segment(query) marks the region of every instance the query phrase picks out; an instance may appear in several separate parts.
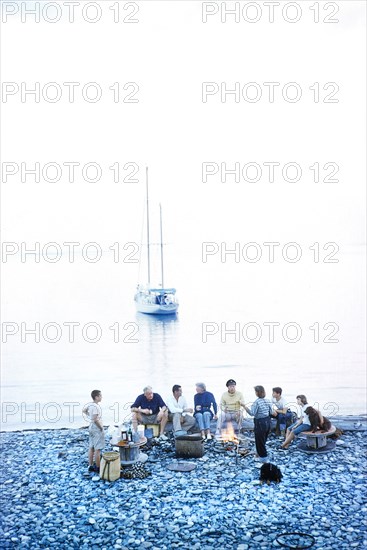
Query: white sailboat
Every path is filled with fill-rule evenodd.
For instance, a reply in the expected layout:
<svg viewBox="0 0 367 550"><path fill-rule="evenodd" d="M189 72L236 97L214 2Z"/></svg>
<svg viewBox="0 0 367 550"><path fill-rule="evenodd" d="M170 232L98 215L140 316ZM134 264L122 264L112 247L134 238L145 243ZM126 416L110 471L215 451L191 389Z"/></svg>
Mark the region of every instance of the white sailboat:
<svg viewBox="0 0 367 550"><path fill-rule="evenodd" d="M147 285L138 285L134 298L137 311L143 313L157 315L175 314L178 309L178 302L176 298L176 288L164 288L164 273L163 250L162 208L160 204L160 248L161 270L161 281L158 288L151 288L150 246L151 248L150 237L149 203L148 180L148 168L146 168L146 214L147 236Z"/></svg>

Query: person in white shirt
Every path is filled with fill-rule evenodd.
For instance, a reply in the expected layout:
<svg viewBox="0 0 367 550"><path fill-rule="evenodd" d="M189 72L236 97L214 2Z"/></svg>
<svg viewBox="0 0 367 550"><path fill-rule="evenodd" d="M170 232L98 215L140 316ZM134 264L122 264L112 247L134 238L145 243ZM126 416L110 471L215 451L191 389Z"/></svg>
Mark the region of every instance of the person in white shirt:
<svg viewBox="0 0 367 550"><path fill-rule="evenodd" d="M272 390L272 402L273 408L272 417L276 418L276 435L280 435L285 436L286 429L287 423L290 424L292 423L292 413L286 404L285 400L282 396L282 388L278 387L274 387Z"/></svg>
<svg viewBox="0 0 367 550"><path fill-rule="evenodd" d="M295 422L288 428L286 433L286 437L281 447L283 449L288 449L290 444L298 434L302 432L311 430L311 425L306 409L309 407L306 396L301 394L296 397L298 405L302 407L302 411L300 419Z"/></svg>
<svg viewBox="0 0 367 550"><path fill-rule="evenodd" d="M89 463L88 470L89 472L98 471L100 466L101 451L105 445L104 427L103 427L100 403L102 399L102 394L100 390L92 390L91 395L93 402L83 408L83 413L86 414L89 419L89 440L88 463ZM96 465L94 467L93 460L94 456Z"/></svg>
<svg viewBox="0 0 367 550"><path fill-rule="evenodd" d="M169 414L168 419L173 422L173 427L174 433L181 430L185 430L187 431L194 426L196 422L195 418L187 413L193 413L193 409L188 407L185 397L183 397L182 392L182 386L175 384L172 388L172 396L168 397L167 403Z"/></svg>

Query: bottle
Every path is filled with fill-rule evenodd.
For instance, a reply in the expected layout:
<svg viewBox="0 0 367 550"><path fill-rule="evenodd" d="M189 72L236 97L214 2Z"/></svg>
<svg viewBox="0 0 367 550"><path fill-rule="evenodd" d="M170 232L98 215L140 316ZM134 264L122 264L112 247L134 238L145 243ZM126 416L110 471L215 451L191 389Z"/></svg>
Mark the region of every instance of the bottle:
<svg viewBox="0 0 367 550"><path fill-rule="evenodd" d="M120 431L118 426L114 426L114 428L111 435L111 444L113 445L117 445L120 440Z"/></svg>
<svg viewBox="0 0 367 550"><path fill-rule="evenodd" d="M128 433L127 429L126 424L123 424L122 426L121 435L121 439L124 441L128 441Z"/></svg>
<svg viewBox="0 0 367 550"><path fill-rule="evenodd" d="M133 436L131 426L130 424L128 431L128 441L131 442L133 441Z"/></svg>

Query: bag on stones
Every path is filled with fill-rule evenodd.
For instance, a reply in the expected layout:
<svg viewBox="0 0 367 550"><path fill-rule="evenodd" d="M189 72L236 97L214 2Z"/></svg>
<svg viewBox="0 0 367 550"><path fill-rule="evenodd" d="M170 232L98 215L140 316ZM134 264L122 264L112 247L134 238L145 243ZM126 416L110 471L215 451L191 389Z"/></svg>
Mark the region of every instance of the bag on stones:
<svg viewBox="0 0 367 550"><path fill-rule="evenodd" d="M105 452L102 456L101 460L100 469L100 478L109 481L114 481L120 478L120 456L118 452Z"/></svg>
<svg viewBox="0 0 367 550"><path fill-rule="evenodd" d="M260 480L261 482L265 482L269 484L272 482L279 483L281 480L283 476L280 469L275 465L271 463L265 463L261 466L260 473Z"/></svg>

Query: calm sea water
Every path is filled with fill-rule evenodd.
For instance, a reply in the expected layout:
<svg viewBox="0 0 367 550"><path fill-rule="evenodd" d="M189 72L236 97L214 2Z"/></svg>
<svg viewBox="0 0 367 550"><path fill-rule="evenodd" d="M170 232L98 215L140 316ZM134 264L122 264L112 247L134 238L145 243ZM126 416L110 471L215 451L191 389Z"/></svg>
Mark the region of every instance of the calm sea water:
<svg viewBox="0 0 367 550"><path fill-rule="evenodd" d="M169 265L169 273L175 273L175 280L167 280L167 284L176 284L181 304L179 314L173 318L155 317L135 313L133 298L137 277L137 264L117 264L102 261L92 265L77 259L75 264L23 264L20 270L18 261L7 262L4 279L3 324L13 322L8 330L19 330L3 343L2 380L2 429L78 427L86 424L81 415L82 406L87 403L92 389L102 389L104 418L106 424L123 420L133 399L149 384L165 398L175 383L181 384L188 401L192 403L196 382L203 381L219 400L227 379L234 377L247 402L253 401L253 385L263 383L269 396L273 386L280 384L288 401L294 404L297 393L303 393L328 414L357 414L366 411L365 388L363 286L361 278L362 255L359 246L344 250L342 264L275 264L271 265L203 263L198 253L182 253L180 260ZM34 328L36 322L40 323L40 343L35 342L35 336L23 330ZM74 343L70 341L71 323L75 323ZM273 342L270 336L269 323L275 323Z"/></svg>

